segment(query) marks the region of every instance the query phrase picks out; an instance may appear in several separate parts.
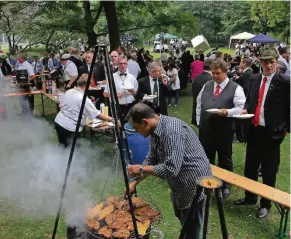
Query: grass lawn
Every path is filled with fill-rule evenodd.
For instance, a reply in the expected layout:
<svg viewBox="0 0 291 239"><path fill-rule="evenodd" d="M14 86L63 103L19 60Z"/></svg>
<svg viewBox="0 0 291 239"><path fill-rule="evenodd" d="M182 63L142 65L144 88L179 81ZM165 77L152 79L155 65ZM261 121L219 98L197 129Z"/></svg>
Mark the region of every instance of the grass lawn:
<svg viewBox="0 0 291 239"><path fill-rule="evenodd" d="M272 238L276 235L279 225L279 214L274 205L270 216L264 220L259 220L254 216L258 206L237 207L233 205L233 201L244 196L243 190L233 187L231 196L227 200L223 202L228 230L229 232L229 238L242 239L251 239ZM24 216L13 202L7 202L4 198L0 198L0 239L41 239L50 238L54 223L54 216L55 212L51 212L53 215L38 219L33 217ZM138 192L162 210L163 219L158 227L163 230L166 239L177 239L179 234L180 225L174 216L170 200L168 187L166 183L154 177L151 177L138 186ZM290 172L289 149L289 135L283 143L281 147L281 160L280 171L277 178L277 188L286 191L290 191ZM178 108L173 107L169 108L169 114L176 117L180 118L190 124L192 109L192 100L190 86L189 84L187 89L181 93L181 102ZM243 174L245 155L245 145L241 144L233 144L233 151L234 171L239 174ZM215 201L212 202L209 228L210 238L221 238L220 226ZM55 115L55 107L53 103L48 101L46 104L46 119L52 121ZM57 238L61 239L65 239L66 231L65 219L62 216L59 226ZM121 195L123 190L122 177L118 177L120 182L111 188L108 186L107 188ZM100 181L92 181L93 196L97 198L100 196L98 190ZM106 144L102 143L103 147L108 150L107 154L111 155L113 144ZM40 96L36 96L36 109L40 112ZM112 155L111 158L106 157L109 165L112 161ZM98 142L95 142L93 147L97 147ZM93 160L101 160L101 156ZM193 125L193 130L197 130Z"/></svg>

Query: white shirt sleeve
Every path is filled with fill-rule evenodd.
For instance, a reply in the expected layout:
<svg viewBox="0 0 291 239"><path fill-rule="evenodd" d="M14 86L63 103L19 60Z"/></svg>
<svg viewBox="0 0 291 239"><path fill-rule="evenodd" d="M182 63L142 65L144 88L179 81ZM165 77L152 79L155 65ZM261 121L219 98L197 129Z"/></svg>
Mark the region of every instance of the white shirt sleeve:
<svg viewBox="0 0 291 239"><path fill-rule="evenodd" d="M136 92L138 89L138 82L135 77L132 77L133 81L134 89Z"/></svg>
<svg viewBox="0 0 291 239"><path fill-rule="evenodd" d="M66 69L69 74L69 75L73 77L74 76L78 76L78 71L76 66L73 62L68 64Z"/></svg>
<svg viewBox="0 0 291 239"><path fill-rule="evenodd" d="M29 77L35 75L32 65L28 63L26 68L28 69L26 69Z"/></svg>
<svg viewBox="0 0 291 239"><path fill-rule="evenodd" d="M242 111L245 104L246 98L242 87L240 86L239 85L236 89L234 96L233 102L234 106L234 108L230 109L228 109L228 112L227 117L233 117L233 115L241 114L239 113Z"/></svg>
<svg viewBox="0 0 291 239"><path fill-rule="evenodd" d="M97 117L98 117L98 116L100 113L100 111L96 109L96 108L90 99L86 99L85 108L84 107L84 112L86 116L93 119Z"/></svg>
<svg viewBox="0 0 291 239"><path fill-rule="evenodd" d="M198 126L200 122L201 108L201 97L205 87L205 86L204 84L196 100L197 105L196 108L196 120Z"/></svg>

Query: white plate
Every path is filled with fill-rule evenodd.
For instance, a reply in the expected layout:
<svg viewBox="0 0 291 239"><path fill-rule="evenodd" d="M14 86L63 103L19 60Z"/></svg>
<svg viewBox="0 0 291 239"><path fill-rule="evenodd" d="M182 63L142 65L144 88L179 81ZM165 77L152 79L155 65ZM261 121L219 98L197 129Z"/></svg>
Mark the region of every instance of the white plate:
<svg viewBox="0 0 291 239"><path fill-rule="evenodd" d="M243 119L248 119L254 117L254 114L243 114L239 115L235 115L233 116L234 118Z"/></svg>
<svg viewBox="0 0 291 239"><path fill-rule="evenodd" d="M207 111L207 112L215 114L217 114L221 111L218 109L209 109L205 111Z"/></svg>
<svg viewBox="0 0 291 239"><path fill-rule="evenodd" d="M148 96L145 96L144 95L143 100L151 100L157 97L156 95L146 95Z"/></svg>

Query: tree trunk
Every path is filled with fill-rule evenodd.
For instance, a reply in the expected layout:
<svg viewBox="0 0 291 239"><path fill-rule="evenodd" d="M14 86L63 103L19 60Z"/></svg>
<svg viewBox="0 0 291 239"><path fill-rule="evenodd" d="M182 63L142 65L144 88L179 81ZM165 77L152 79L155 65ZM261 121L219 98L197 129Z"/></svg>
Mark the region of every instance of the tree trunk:
<svg viewBox="0 0 291 239"><path fill-rule="evenodd" d="M101 1L102 6L103 5L106 18L108 27L109 38L110 42L110 49L112 50L116 49L121 45L120 38L119 26L117 16L116 10L116 6L114 1Z"/></svg>
<svg viewBox="0 0 291 239"><path fill-rule="evenodd" d="M85 24L87 39L88 37L88 43L89 47L92 47L96 45L97 43L97 36L95 32L94 31L94 26L96 23L96 22L98 19L96 21L93 19L90 7L90 1L88 1L84 0L83 2L84 14L85 12L84 17Z"/></svg>
<svg viewBox="0 0 291 239"><path fill-rule="evenodd" d="M10 55L14 55L12 44L11 39L11 37L7 35L7 38L9 46L9 51Z"/></svg>

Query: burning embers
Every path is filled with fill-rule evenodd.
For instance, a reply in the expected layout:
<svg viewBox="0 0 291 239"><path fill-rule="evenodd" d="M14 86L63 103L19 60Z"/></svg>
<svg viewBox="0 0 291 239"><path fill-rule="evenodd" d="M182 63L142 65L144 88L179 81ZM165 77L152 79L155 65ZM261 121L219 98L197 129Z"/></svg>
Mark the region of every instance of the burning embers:
<svg viewBox="0 0 291 239"><path fill-rule="evenodd" d="M124 239L128 238L134 234L134 229L128 201L126 200L122 200L117 197L109 197L103 204L103 202L88 210L87 219L88 226L90 230L94 232L99 238L117 238ZM137 222L138 233L142 236L146 235L152 223L157 220L161 213L152 208L149 204L138 197L133 197L132 200L135 209L134 212Z"/></svg>

